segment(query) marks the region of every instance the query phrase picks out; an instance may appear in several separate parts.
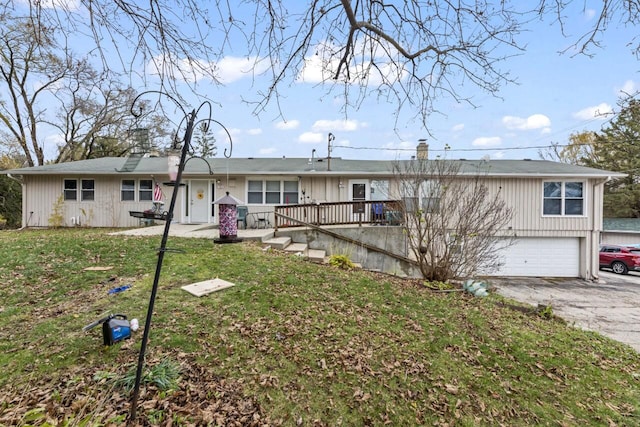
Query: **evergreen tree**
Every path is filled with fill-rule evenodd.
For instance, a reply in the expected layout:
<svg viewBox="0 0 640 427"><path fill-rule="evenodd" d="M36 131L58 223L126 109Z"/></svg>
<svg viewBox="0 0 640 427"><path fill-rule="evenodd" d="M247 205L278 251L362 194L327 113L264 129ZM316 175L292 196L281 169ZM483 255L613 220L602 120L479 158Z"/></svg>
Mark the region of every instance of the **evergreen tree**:
<svg viewBox="0 0 640 427"><path fill-rule="evenodd" d="M13 179L5 175L0 175L0 221L7 228L16 228L20 227L22 214L21 212L22 190L20 183ZM0 169L11 169L21 167L21 161L25 160L18 157L13 157L3 154L0 158ZM3 220L7 220L5 224Z"/></svg>
<svg viewBox="0 0 640 427"><path fill-rule="evenodd" d="M194 136L193 142L194 154L206 158L215 156L217 153L216 140L211 130L211 126L207 126L207 124L203 122L197 127L196 132Z"/></svg>

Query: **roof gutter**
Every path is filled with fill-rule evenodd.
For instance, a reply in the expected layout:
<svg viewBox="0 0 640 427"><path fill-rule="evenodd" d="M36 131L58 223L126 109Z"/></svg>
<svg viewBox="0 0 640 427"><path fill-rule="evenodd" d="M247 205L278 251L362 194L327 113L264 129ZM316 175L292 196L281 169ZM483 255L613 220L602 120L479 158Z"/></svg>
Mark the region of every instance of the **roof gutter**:
<svg viewBox="0 0 640 427"><path fill-rule="evenodd" d="M11 179L21 184L21 185L23 184L22 175L19 175L19 178L15 176L14 177L11 173L7 173L6 176Z"/></svg>

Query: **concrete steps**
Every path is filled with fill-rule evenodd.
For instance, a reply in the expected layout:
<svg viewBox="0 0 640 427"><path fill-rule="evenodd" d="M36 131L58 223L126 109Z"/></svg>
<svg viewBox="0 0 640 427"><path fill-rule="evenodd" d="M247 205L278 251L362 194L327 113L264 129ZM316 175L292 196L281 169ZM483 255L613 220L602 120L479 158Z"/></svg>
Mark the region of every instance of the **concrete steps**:
<svg viewBox="0 0 640 427"><path fill-rule="evenodd" d="M283 250L284 249L291 244L291 238L289 237L274 237L269 239L263 240L263 244L264 243L270 246L275 249Z"/></svg>
<svg viewBox="0 0 640 427"><path fill-rule="evenodd" d="M323 250L310 249L306 243L300 243L292 242L291 237L274 237L269 239L264 240L263 243L275 249L283 250L287 252L300 255L313 262L324 263L326 256L326 252Z"/></svg>
<svg viewBox="0 0 640 427"><path fill-rule="evenodd" d="M314 262L318 263L322 263L326 262L326 252L323 250L312 249L308 249L307 252L307 256L308 260Z"/></svg>
<svg viewBox="0 0 640 427"><path fill-rule="evenodd" d="M306 255L308 249L308 245L304 243L292 243L290 244L284 248L284 251L288 252L297 253L304 255Z"/></svg>

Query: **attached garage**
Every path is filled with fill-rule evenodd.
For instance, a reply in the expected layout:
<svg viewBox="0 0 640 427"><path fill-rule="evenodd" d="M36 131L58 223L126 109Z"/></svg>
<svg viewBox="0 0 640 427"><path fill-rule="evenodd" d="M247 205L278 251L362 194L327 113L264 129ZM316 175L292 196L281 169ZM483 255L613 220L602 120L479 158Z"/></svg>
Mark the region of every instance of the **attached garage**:
<svg viewBox="0 0 640 427"><path fill-rule="evenodd" d="M574 237L570 238L565 237L559 238L526 237L516 239L515 244L504 250L502 254L505 262L502 268L493 275L503 276L580 277L580 250L579 239Z"/></svg>

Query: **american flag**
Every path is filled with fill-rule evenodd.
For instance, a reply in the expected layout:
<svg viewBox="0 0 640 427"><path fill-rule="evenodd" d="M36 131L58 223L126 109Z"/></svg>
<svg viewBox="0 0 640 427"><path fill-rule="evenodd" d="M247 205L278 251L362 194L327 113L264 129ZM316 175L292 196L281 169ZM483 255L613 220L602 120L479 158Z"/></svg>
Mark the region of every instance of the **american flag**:
<svg viewBox="0 0 640 427"><path fill-rule="evenodd" d="M153 195L153 198L155 202L159 202L162 201L163 197L163 193L161 188L156 182Z"/></svg>

